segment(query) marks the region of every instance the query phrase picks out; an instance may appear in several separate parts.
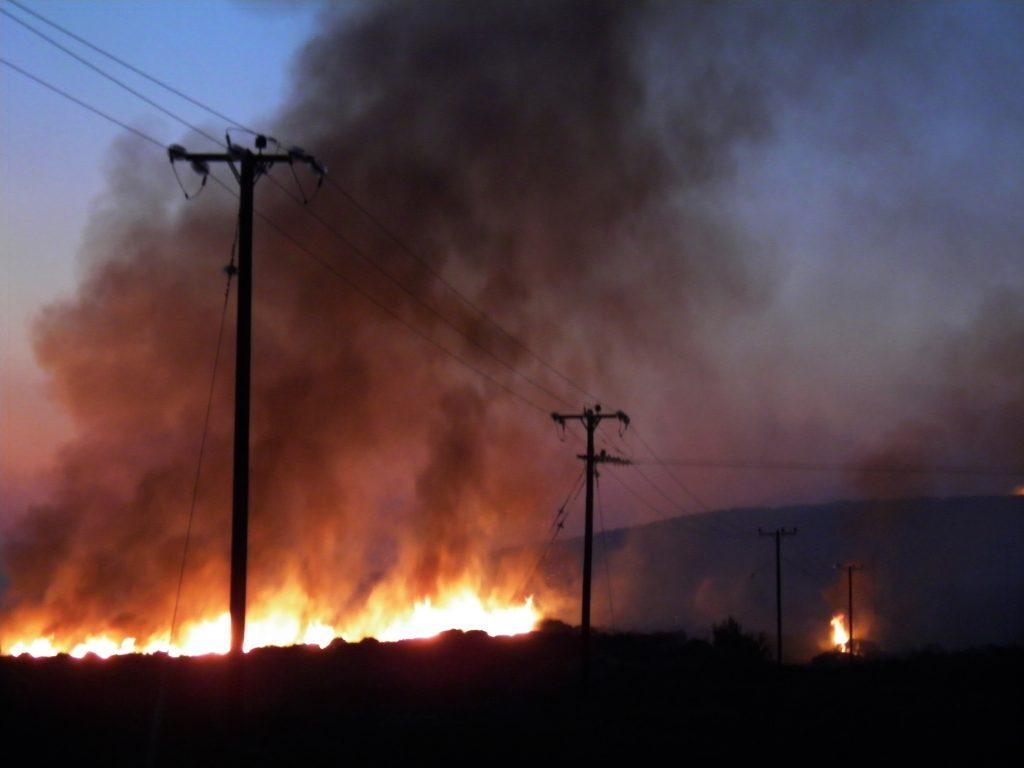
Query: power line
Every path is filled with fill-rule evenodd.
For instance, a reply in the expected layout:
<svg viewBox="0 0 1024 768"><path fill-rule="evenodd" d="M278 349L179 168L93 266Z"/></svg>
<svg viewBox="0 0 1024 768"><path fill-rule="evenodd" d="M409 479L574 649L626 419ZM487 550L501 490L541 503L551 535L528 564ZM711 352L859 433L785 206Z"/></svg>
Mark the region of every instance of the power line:
<svg viewBox="0 0 1024 768"><path fill-rule="evenodd" d="M532 358L572 387L593 401L601 399L554 366L534 351L515 335L510 332L476 303L469 298L434 268L428 260L418 254L401 238L382 222L380 218L372 212L332 177L327 177L327 183L335 189L405 253L415 260L426 271L448 289L464 304L504 336L526 352Z"/></svg>
<svg viewBox="0 0 1024 768"><path fill-rule="evenodd" d="M969 476L990 477L1024 477L1024 468L1002 467L969 467L898 465L879 466L875 465L861 467L848 464L837 464L791 461L759 462L716 459L669 459L652 462L634 462L641 464L656 464L664 466L710 469L766 471L823 472L860 472L870 474L887 474Z"/></svg>
<svg viewBox="0 0 1024 768"><path fill-rule="evenodd" d="M168 657L173 646L185 573L199 490L202 467L204 462L217 374L219 368L225 324L234 269L235 256L238 243L239 231L237 225L231 248L229 265L225 270L227 278L220 318L210 382L205 409L186 529L181 558L168 638ZM159 747L160 733L166 694L168 662L166 657L161 666L156 703L154 707L150 731L149 753L147 761L147 765L155 765Z"/></svg>
<svg viewBox="0 0 1024 768"><path fill-rule="evenodd" d="M395 311L390 308L342 273L330 262L304 245L266 214L255 208L255 215L266 224L281 237L289 242L353 291L413 333L462 365L545 416L549 413L544 407L524 396L483 370L479 368L426 333L417 328ZM236 194L222 181L211 173L212 180L231 195Z"/></svg>
<svg viewBox="0 0 1024 768"><path fill-rule="evenodd" d="M256 215L282 237L287 240L362 297L405 327L412 333L430 344L463 366L548 418L548 410L526 397L471 363L457 353L449 349L440 342L414 326L335 268L330 262L309 249L261 211L257 210ZM5 59L0 57L1 63L90 112L130 132L165 152L166 144L97 108ZM232 196L238 196L222 181L211 173L213 181Z"/></svg>
<svg viewBox="0 0 1024 768"><path fill-rule="evenodd" d="M0 14L7 17L98 74L179 123L219 145L224 146L218 139L202 129L186 120L121 80L115 77L46 34L1 7Z"/></svg>
<svg viewBox="0 0 1024 768"><path fill-rule="evenodd" d="M490 357L513 374L561 404L570 405L569 401L533 378L525 374L484 346L449 318L418 295L329 222L287 191L275 178L268 176L269 181L348 248L406 294L421 307L439 319L476 349ZM21 25L48 43L134 96L185 126L220 146L225 147L225 143L182 117L76 53L43 32L0 7L0 13ZM122 63L120 59L111 55L112 60ZM149 78L163 86L162 82ZM91 48L99 48L90 44Z"/></svg>
<svg viewBox="0 0 1024 768"><path fill-rule="evenodd" d="M655 464L662 467L700 511L710 515L712 511L710 507L702 502L668 467L664 465L649 443L645 440L638 430L634 427L633 432L651 457L655 459ZM678 508L682 516L686 514L681 505L675 500L653 479L635 465L646 463L634 460L632 447L625 440L624 433L619 433L617 444L626 448L626 452L630 459L630 463L645 482L649 485L674 508ZM709 519L702 522L705 526L714 530L723 535L732 537L738 540L744 540L747 534L735 525L731 525L726 521L713 521ZM602 441L607 445L612 445L606 440Z"/></svg>
<svg viewBox="0 0 1024 768"><path fill-rule="evenodd" d="M364 204L332 177L327 176L328 185L333 187L390 240L451 292L463 303L543 366L574 388L592 399L598 399L568 376L553 366L505 328L443 276L424 258L417 253ZM532 385L564 405L571 405L568 401L533 379L527 376L483 346L440 312L418 296L394 276L321 217L309 209L304 209L355 253L365 260L428 311L435 315L471 344ZM13 5L127 69L216 117L254 133L253 129L152 75L57 23L13 0L9 0ZM72 51L46 34L6 11L0 10L5 15L73 58L190 129L224 147L223 142L164 107ZM276 180L270 179L273 183L287 193Z"/></svg>
<svg viewBox="0 0 1024 768"><path fill-rule="evenodd" d="M238 243L238 230L237 225L231 248L229 265L225 270L227 279L221 313L209 388L194 479L186 533L183 549L169 636L169 643L173 643L186 564L195 511L197 505L201 471L205 455L216 380L219 367L225 323L234 271L235 256Z"/></svg>
<svg viewBox="0 0 1024 768"><path fill-rule="evenodd" d="M397 246L476 313L545 367L578 391L596 400L593 394L538 355L459 290L390 228L377 215L332 177L326 180ZM425 309L433 314L476 348L518 377L559 402L568 404L567 400L542 383L522 372L471 337L446 316L415 293L318 214L305 206L271 177L270 181L339 239L354 253L367 262ZM659 466L668 474L690 500L705 512L711 511L671 470L669 466L788 471L848 471L850 467L842 465L816 465L793 462L762 463L697 460L662 460L639 433L638 438ZM210 114L249 132L253 129L160 79L15 0L8 0L16 7L121 66ZM0 9L3 14L54 47L189 129L222 146L219 139L143 94L8 11ZM870 473L931 474L979 476L1024 476L1024 470L1008 469L917 467L868 467L861 470ZM6 60L1 62L43 86L152 143L162 145L131 126L101 111ZM457 356L458 361L496 383L494 378ZM643 478L663 496L668 496L646 474ZM411 326L388 309L384 310L412 330ZM383 308L375 298L369 300ZM277 227L281 234L293 239ZM506 392L511 389L499 384ZM415 329L416 335L426 336Z"/></svg>
<svg viewBox="0 0 1024 768"><path fill-rule="evenodd" d="M4 58L0 58L0 63L14 71L44 87L81 107L156 146L162 150L166 150L166 145L132 126L89 104L47 81L33 74Z"/></svg>
<svg viewBox="0 0 1024 768"><path fill-rule="evenodd" d="M632 467L639 476L643 479L660 495L673 507L679 508L681 506L659 486L645 473L638 467ZM706 523L708 528L728 537L739 539L740 537L737 533L724 529L717 525L711 520L701 521ZM701 510L708 515L711 511L705 508ZM682 514L685 514L685 510L679 509Z"/></svg>
<svg viewBox="0 0 1024 768"><path fill-rule="evenodd" d="M421 331L341 273L329 262L306 247L265 214L257 209L256 214L282 237L290 242L306 255L326 269L350 288L418 336L466 367L542 414L547 415L546 409L530 399L522 395L451 350L429 335ZM107 120L128 130L164 150L164 144L140 131L18 67L4 60L6 64L51 90ZM82 59L50 39L32 29L62 50L149 103L153 102L111 76ZM497 361L516 374L537 386L533 381L493 355ZM160 109L188 127L195 129L190 123L154 103ZM232 196L238 196L218 178L211 174L215 182ZM572 430L568 430L577 440L583 439ZM359 252L356 247L345 239L352 249ZM217 143L221 143L208 134L204 134ZM335 231L339 237L345 237Z"/></svg>
<svg viewBox="0 0 1024 768"><path fill-rule="evenodd" d="M637 466L635 460L631 460L631 465L638 475L674 508L678 508L681 514L686 514L681 505L666 492L646 473ZM710 519L702 522L709 528L722 535L741 540L746 537L737 530L724 528ZM678 484L702 512L709 514L713 511L699 499L680 481L673 474L669 472ZM634 429L636 436L651 456L657 458L656 454L641 434Z"/></svg>
<svg viewBox="0 0 1024 768"><path fill-rule="evenodd" d="M105 49L80 36L63 26L15 0L7 0L7 2L89 48L131 71L136 74L196 106L212 115L221 119L227 123L255 133L252 129L218 111L214 108L190 96L186 93L155 77Z"/></svg>
<svg viewBox="0 0 1024 768"><path fill-rule="evenodd" d="M511 602L515 603L521 596L545 560L554 542L563 529L565 520L570 506L578 497L583 487L584 470L581 469L563 502L557 510L549 527L551 534L544 546L539 557L533 566L527 573L522 582L513 595Z"/></svg>
<svg viewBox="0 0 1024 768"><path fill-rule="evenodd" d="M449 318L423 299L324 218L292 195L275 179L268 175L270 182L345 245L349 250L367 263L411 298L418 305L435 316L479 351L490 357L509 372L563 405L570 405L568 400L506 361L468 334ZM402 250L412 257L468 305L508 337L524 348L529 354L587 396L593 395L549 364L509 333L474 303L459 292L401 239L381 222L371 211L334 181L334 186ZM2 12L9 17L60 50L188 128L201 134L217 144L224 146L219 140L160 104L140 93L122 81L75 53L44 33L7 12ZM172 93L230 123L238 122L147 73L35 12L27 11L38 18L119 64L126 67ZM666 469L680 487L703 511L710 511L677 477ZM645 480L663 496L668 496L649 477L643 475ZM410 325L389 309L384 310L412 330ZM360 293L383 309L383 305L358 288ZM277 231L298 245L298 243L280 228L272 224ZM651 455L657 456L643 438L638 435ZM342 278L351 288L356 289L350 280ZM435 341L431 338L414 329L417 334ZM460 356L459 360L468 366L468 362ZM510 388L500 385L507 391L511 392ZM322 265L326 265L323 260L318 259ZM15 2L18 8L26 9ZM243 125L244 130L253 130ZM492 381L497 381L488 375Z"/></svg>
<svg viewBox="0 0 1024 768"><path fill-rule="evenodd" d="M532 377L522 372L475 339L448 317L422 298L324 218L306 206L302 206L304 211L344 244L351 251L406 294L418 305L436 317L475 348L495 361L514 375L563 405L572 405L569 401ZM268 177L269 181L282 191L292 201L302 205L301 201L295 198L275 179Z"/></svg>
<svg viewBox="0 0 1024 768"><path fill-rule="evenodd" d="M737 539L731 534L725 534L720 531L716 532L703 528L694 526L691 516L668 513L653 504L648 500L633 487L624 481L617 472L609 470L608 474L633 497L646 507L657 515L657 522L666 522L670 520L683 527L684 532L694 536L713 537L723 535L731 539Z"/></svg>
<svg viewBox="0 0 1024 768"><path fill-rule="evenodd" d="M649 454L662 469L697 507L706 513L712 513L710 507L706 504L689 488L660 456L655 452L653 448L638 430L634 430L634 434ZM728 521L722 520L721 524L739 539L745 538L745 532L736 525L730 525Z"/></svg>

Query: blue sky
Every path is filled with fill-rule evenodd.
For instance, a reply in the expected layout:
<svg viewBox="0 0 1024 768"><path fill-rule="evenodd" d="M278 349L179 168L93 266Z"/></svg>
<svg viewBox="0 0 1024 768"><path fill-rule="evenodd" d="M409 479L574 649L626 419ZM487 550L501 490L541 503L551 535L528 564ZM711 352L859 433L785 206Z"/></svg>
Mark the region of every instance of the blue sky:
<svg viewBox="0 0 1024 768"><path fill-rule="evenodd" d="M76 253L94 200L103 188L112 141L124 131L4 67L0 67L0 172L2 176L0 262L3 266L0 324L2 331L0 377L3 464L33 462L39 457L13 455L25 429L62 430L59 415L45 405L40 392L41 377L32 362L29 331L32 318L43 305L72 290L76 273ZM228 2L223 0L130 3L97 1L79 2L25 0L24 4L72 31L230 115L256 123L275 112L288 87L291 57L316 27L317 6L310 3L281 4ZM4 58L169 144L182 139L182 127L5 17L0 17L0 46ZM209 126L208 115L74 43L5 1L1 7L46 32L190 121ZM205 140L193 136L193 147Z"/></svg>
<svg viewBox="0 0 1024 768"><path fill-rule="evenodd" d="M736 147L736 172L720 202L751 244L746 257L765 273L778 297L747 323L735 323L717 346L726 404L755 403L735 416L734 432L745 436L757 419L798 425L819 415L848 441L859 432L871 435L942 382L924 353L947 331L971 324L980 303L1001 286L1018 291L1024 280L1019 217L1024 149L1020 5L985 3L880 7L865 48L852 53L816 47L824 6L788 4L794 28L769 33L771 71L758 75L773 127L768 137ZM83 230L106 182L113 142L123 131L0 66L0 141L3 289L0 305L1 472L12 464L39 465L27 433L63 434L61 415L45 400L44 378L32 362L29 328L40 308L73 291ZM275 114L292 85L290 61L317 26L317 3L168 2L126 3L24 1L41 13L228 114L258 125ZM185 141L194 149L205 142L176 123L0 16L1 55L166 143ZM670 102L693 63L679 53L679 28L661 22L665 59L651 66ZM188 119L218 134L223 127L197 109L86 51L82 53ZM682 371L663 377L669 399ZM722 428L719 418L703 441L711 445ZM776 377L750 377L750 368L778 371ZM686 6L664 4L667 15ZM9 1L2 8L24 17Z"/></svg>

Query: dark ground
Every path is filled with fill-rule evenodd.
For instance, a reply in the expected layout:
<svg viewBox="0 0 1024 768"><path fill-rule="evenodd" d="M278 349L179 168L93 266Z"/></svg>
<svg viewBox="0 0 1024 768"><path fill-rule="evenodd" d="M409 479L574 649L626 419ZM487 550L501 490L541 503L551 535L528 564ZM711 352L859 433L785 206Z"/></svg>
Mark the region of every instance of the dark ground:
<svg viewBox="0 0 1024 768"><path fill-rule="evenodd" d="M432 760L480 763L578 761L581 757L683 763L698 757L731 764L746 756L816 764L865 760L889 764L895 755L914 755L912 764L969 750L974 764L1013 764L1022 746L1024 649L1016 648L943 653L935 651L888 659L820 658L810 665L779 668L761 658L753 645L687 641L680 635L625 635L596 637L595 672L590 695L583 698L579 689L578 636L558 628L519 638L493 639L474 633L450 633L434 640L391 644L337 644L326 650L266 649L247 654L244 672L249 695L244 723L244 764L387 764ZM30 756L32 764L145 764L161 670L167 671L167 693L157 759L160 765L224 765L235 723L227 717L231 669L225 658L170 659L145 657L78 660L61 657L47 660L0 659L1 731L4 754Z"/></svg>

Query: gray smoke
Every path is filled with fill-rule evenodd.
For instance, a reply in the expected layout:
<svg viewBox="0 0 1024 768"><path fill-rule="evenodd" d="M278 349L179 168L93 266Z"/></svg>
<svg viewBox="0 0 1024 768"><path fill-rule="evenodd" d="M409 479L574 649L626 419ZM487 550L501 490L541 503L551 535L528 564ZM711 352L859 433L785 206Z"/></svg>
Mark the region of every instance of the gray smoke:
<svg viewBox="0 0 1024 768"><path fill-rule="evenodd" d="M986 280L970 278L957 294L960 326L939 321L932 302L951 282L932 278L932 265L961 277L992 256L932 234L955 211L964 230L1000 232L985 244L1001 259L1021 238L1004 211L1022 193L1011 186L996 211L968 206L928 174L948 178L937 139L916 155L905 145L928 121L900 98L926 92L946 70L930 44L976 22L944 9L794 6L778 11L734 6L588 2L387 3L323 13L323 27L297 58L294 97L272 122L273 134L313 151L356 198L365 201L431 265L541 357L630 415L666 456L832 455L851 463L894 445L900 459L993 461L1019 458L1021 314L1019 282L996 301ZM251 579L253 600L292 584L340 617L395 584L416 598L488 563L493 548L537 538L575 467L576 446L558 444L544 410L569 407L512 375L478 348L485 347L576 407L586 398L459 300L329 187L311 207L475 342L469 343L263 182L259 206L294 236L411 323L540 406L538 414L412 335L261 223L257 226ZM85 248L86 275L74 296L49 308L36 327L37 356L79 432L62 453L49 504L30 510L6 544L5 618L14 625L36 616L41 632L100 626L141 635L164 627L173 600L221 300L221 276L234 225L234 200L208 193L193 204L179 205L163 161L124 140ZM187 617L225 605L230 469L231 363L228 353L220 372L183 599ZM851 492L844 479L750 478L708 473L689 480L714 503ZM981 125L1020 124L1020 97L1010 94L1003 113L984 101L975 112ZM1020 52L990 49L978 67L998 60L1010 75L1021 72ZM608 501L613 523L647 514L614 495ZM490 577L503 587L522 578L526 560ZM880 189L874 158L899 160ZM809 189L801 161L832 177ZM913 307L892 298L898 285L917 292ZM1007 258L993 274L1020 277L1019 264ZM917 379L943 380L920 394ZM1020 143L1009 131L992 146Z"/></svg>

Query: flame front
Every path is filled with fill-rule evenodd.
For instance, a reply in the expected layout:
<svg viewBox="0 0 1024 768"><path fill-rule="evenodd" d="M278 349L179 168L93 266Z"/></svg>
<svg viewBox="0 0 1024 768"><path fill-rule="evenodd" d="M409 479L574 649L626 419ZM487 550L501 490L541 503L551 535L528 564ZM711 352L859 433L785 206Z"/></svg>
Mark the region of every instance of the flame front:
<svg viewBox="0 0 1024 768"><path fill-rule="evenodd" d="M460 588L438 598L425 597L406 610L390 611L370 604L361 616L339 626L318 618L303 618L302 613L294 609L294 596L282 596L265 607L252 612L246 628L245 651L260 647L303 645L326 648L336 637L351 642L370 637L389 642L435 636L447 630L482 631L491 636L510 636L528 633L535 629L541 618L532 596L519 603L502 602L495 597L484 599L470 588ZM178 639L172 644L167 634L151 637L142 642L135 637L118 637L103 633L77 638L58 639L52 635L20 639L11 644L8 653L13 656L52 657L64 652L77 659L91 654L101 658L134 653L149 654L163 652L173 656L190 656L227 653L230 647L230 615L226 612L211 618L186 623L176 635Z"/></svg>
<svg viewBox="0 0 1024 768"><path fill-rule="evenodd" d="M844 653L850 653L849 639L849 633L846 627L844 614L839 613L833 616L830 622L831 628L831 642L837 651Z"/></svg>

